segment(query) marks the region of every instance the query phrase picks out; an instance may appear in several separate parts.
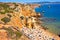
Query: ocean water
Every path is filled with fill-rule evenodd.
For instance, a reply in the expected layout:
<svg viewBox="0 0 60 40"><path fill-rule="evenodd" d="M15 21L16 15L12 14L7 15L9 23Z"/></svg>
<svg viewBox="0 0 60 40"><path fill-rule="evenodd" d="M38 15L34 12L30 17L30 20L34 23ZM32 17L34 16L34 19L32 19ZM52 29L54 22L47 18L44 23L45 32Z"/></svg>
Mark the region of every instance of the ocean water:
<svg viewBox="0 0 60 40"><path fill-rule="evenodd" d="M35 7L36 12L41 13L42 17L41 20L44 22L43 25L48 28L49 31L55 33L56 34L60 34L60 4L55 3L55 4L48 3L46 4L41 4L41 6L36 8Z"/></svg>

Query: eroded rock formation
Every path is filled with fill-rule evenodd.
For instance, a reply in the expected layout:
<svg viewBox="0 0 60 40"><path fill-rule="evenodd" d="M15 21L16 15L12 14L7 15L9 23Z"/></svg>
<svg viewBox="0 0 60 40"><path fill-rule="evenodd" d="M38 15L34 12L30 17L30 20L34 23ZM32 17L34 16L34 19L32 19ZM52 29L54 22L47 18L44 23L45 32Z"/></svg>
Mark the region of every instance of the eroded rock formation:
<svg viewBox="0 0 60 40"><path fill-rule="evenodd" d="M0 33L0 36L2 35L3 36L4 35L4 37L1 38L1 37L0 37L0 40L60 40L60 38L57 35L50 33L49 31L46 30L44 30L44 28L42 28L41 23L43 23L39 19L41 17L41 14L40 13L37 13L35 12L34 8L32 8L33 6L31 7L31 5L28 5L28 4L20 4L20 3L0 3L0 7L1 9L0 9L0 30L1 30L0 32L2 33ZM35 7L37 7L34 5ZM9 37L7 38L7 37ZM5 34L5 35L4 34ZM8 35L7 35L8 34Z"/></svg>

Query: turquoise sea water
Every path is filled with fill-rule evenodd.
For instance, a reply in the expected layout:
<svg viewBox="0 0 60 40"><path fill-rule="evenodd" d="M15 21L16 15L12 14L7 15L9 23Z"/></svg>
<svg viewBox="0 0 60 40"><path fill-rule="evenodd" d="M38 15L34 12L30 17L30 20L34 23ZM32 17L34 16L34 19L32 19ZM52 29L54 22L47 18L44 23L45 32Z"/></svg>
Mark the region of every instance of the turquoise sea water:
<svg viewBox="0 0 60 40"><path fill-rule="evenodd" d="M56 34L60 34L60 4L55 4L57 3L53 4L48 3L46 4L40 4L42 5L38 8L35 8L36 12L40 12L42 15L42 19L41 19L44 23L42 24L46 27L48 27L48 29L51 33L52 32Z"/></svg>

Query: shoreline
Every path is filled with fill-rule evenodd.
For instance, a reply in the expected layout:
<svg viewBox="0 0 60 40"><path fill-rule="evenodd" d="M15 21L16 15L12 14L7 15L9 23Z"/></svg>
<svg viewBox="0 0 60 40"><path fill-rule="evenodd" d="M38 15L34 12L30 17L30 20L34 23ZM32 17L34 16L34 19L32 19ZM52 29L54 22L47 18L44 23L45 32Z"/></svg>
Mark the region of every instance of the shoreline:
<svg viewBox="0 0 60 40"><path fill-rule="evenodd" d="M60 38L56 35L54 33L50 33L48 30L45 30L41 25L42 24L42 21L38 19L41 17L41 14L39 13L37 14L34 9L36 7L41 6L36 4L31 4L31 5L28 5L28 4L16 4L14 3L14 4L11 3L11 4L8 4L9 7L8 9L9 9L9 12L7 13L4 12L5 14L3 15L3 14L0 14L1 15L1 18L0 21L2 21L4 24L0 24L0 28L2 28L3 27L4 28L5 27L5 28L12 28L10 29L11 30L13 29L14 32L11 31L11 33L14 33L14 32L16 33L17 30L18 30L19 33L18 34L21 34L22 33L22 34L25 34L25 36L27 36L26 38L23 39L26 39L28 36L31 40L50 40L51 39L51 40L60 40ZM5 7L7 4L5 6L1 6L3 8L3 10L5 10L6 11L6 9L4 9L4 8L7 8ZM11 16L8 16L7 14L10 14ZM12 37L15 37L17 34ZM4 5L4 3L2 5ZM12 10L12 12L10 10ZM5 17L4 15L6 15ZM3 20L1 20L2 18ZM11 20L9 21L9 19ZM7 18L7 19L4 18ZM8 30L7 31L9 32ZM11 6L11 5L13 5ZM9 12L11 12L9 13ZM17 29L15 30L15 29ZM20 31L22 31L20 32ZM11 8L11 9L10 9ZM1 9L2 10L2 9ZM8 20L7 20L8 19ZM10 34L10 33L9 33ZM19 35L18 35L19 36ZM20 35L21 36L21 35ZM19 38L20 38L20 37Z"/></svg>

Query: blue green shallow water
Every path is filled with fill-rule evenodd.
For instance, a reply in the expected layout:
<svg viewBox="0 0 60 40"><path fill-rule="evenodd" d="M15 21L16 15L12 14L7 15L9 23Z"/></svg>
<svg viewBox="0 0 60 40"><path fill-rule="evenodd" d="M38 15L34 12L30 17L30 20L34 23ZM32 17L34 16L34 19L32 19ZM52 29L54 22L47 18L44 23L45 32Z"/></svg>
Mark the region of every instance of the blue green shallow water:
<svg viewBox="0 0 60 40"><path fill-rule="evenodd" d="M60 22L50 23L46 23L46 21L43 25L48 28L49 31L52 32L56 34L60 34Z"/></svg>
<svg viewBox="0 0 60 40"><path fill-rule="evenodd" d="M53 4L47 3L49 4L40 4L42 5L38 8L35 8L36 12L39 12L43 15L42 20L44 23L42 24L46 27L48 27L48 29L51 33L52 32L56 34L60 34L60 4Z"/></svg>

